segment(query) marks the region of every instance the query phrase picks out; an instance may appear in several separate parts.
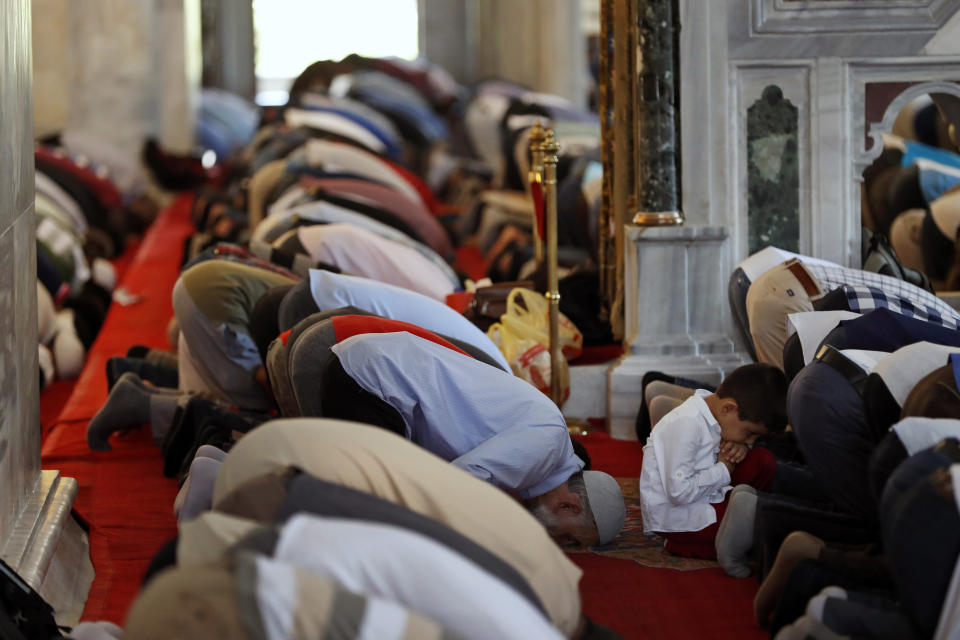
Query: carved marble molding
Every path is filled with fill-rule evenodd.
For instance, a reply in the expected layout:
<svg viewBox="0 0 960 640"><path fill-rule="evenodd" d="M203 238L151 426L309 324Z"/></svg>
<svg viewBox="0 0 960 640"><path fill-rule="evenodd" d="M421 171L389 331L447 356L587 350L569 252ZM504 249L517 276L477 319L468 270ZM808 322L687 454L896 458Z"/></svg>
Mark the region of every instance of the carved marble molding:
<svg viewBox="0 0 960 640"><path fill-rule="evenodd" d="M872 141L872 145L859 150L854 159L855 172L859 175L868 166L881 154L883 148L882 135L893 130L894 123L902 109L915 99L924 95L939 93L944 93L960 96L960 86L955 82L939 80L930 82L919 82L910 86L894 98L886 107L882 120L878 122L859 122L856 126L865 127L866 136ZM956 61L947 72L960 82L960 61Z"/></svg>
<svg viewBox="0 0 960 640"><path fill-rule="evenodd" d="M955 2L949 0L751 0L751 27L754 34L778 34L848 32L934 31L941 27L955 10Z"/></svg>
<svg viewBox="0 0 960 640"><path fill-rule="evenodd" d="M728 53L730 60L791 59L833 57L850 58L910 56L922 54L924 48L958 11L958 3L946 0L808 0L792 2L783 0L727 0L719 6L726 8Z"/></svg>

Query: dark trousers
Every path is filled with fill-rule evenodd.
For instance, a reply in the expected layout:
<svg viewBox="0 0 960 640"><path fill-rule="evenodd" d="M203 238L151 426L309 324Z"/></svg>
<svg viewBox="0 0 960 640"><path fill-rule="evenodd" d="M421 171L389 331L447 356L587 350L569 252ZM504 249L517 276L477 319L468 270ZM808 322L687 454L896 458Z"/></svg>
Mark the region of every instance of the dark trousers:
<svg viewBox="0 0 960 640"><path fill-rule="evenodd" d="M381 399L366 391L346 373L338 359L332 357L332 361L325 369L321 383L322 404L324 417L334 418L370 424L384 428L406 438L406 427L400 414L391 406Z"/></svg>
<svg viewBox="0 0 960 640"><path fill-rule="evenodd" d="M803 499L811 502L826 505L832 504L830 493L824 490L810 471L804 466L800 466L778 460L776 472L770 491L775 494Z"/></svg>
<svg viewBox="0 0 960 640"><path fill-rule="evenodd" d="M877 509L870 490L868 467L871 454L876 444L876 437L868 424L862 398L845 377L828 364L814 360L799 373L789 387L787 402L792 425L809 469L820 486L831 494L840 508L869 522L877 522Z"/></svg>
<svg viewBox="0 0 960 640"><path fill-rule="evenodd" d="M890 431L875 449L871 457L869 469L870 477L871 491L878 505L887 482L899 465L908 458L908 453L896 432Z"/></svg>
<svg viewBox="0 0 960 640"><path fill-rule="evenodd" d="M783 626L790 624L804 614L808 601L827 586L838 586L850 591L858 590L868 586L864 582L861 572L850 567L838 566L829 560L819 559L804 559L799 562L788 577L771 621L771 637L775 636ZM892 593L874 587L871 591L887 595Z"/></svg>
<svg viewBox="0 0 960 640"><path fill-rule="evenodd" d="M935 448L920 452L902 463L886 485L882 500L882 519L883 537L891 572L905 611L922 637L931 637L935 630L943 603L960 551L960 518L948 472L953 459Z"/></svg>
<svg viewBox="0 0 960 640"><path fill-rule="evenodd" d="M746 310L746 297L751 281L739 266L732 274L728 282L728 301L734 321L736 327L751 358L755 361L757 360L752 338L750 332L749 321Z"/></svg>
<svg viewBox="0 0 960 640"><path fill-rule="evenodd" d="M712 505L716 513L716 522L703 529L693 532L682 532L660 533L667 541L665 547L667 551L675 555L708 559L716 559L716 551L714 542L718 528L725 514L730 496L728 492L723 502ZM750 451L744 460L736 467L731 475L731 484L735 486L741 484L748 484L761 491L769 489L773 481L777 465L774 455L764 448L756 447Z"/></svg>
<svg viewBox="0 0 960 640"><path fill-rule="evenodd" d="M830 509L828 505L812 502L799 498L775 494L761 493L759 497L754 524L754 546L761 569L761 575L765 576L771 568L784 539L793 531L805 531L832 543L856 544L877 541L878 535L875 527L867 524L858 516Z"/></svg>

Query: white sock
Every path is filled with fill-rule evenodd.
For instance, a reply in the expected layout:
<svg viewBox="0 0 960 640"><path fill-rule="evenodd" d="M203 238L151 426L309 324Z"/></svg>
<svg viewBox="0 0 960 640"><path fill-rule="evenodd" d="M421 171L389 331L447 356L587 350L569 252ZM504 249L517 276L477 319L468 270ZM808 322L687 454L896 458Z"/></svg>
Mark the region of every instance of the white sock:
<svg viewBox="0 0 960 640"><path fill-rule="evenodd" d="M62 378L72 378L78 376L83 367L85 359L85 351L82 343L77 335L74 323L74 315L72 309L64 309L58 313L55 320L56 328L56 334L53 341L53 353L58 376Z"/></svg>
<svg viewBox="0 0 960 640"><path fill-rule="evenodd" d="M823 615L825 606L829 598L835 598L845 600L847 599L847 592L842 588L835 586L828 586L822 590L815 596L809 600L805 613L809 617L823 623Z"/></svg>
<svg viewBox="0 0 960 640"><path fill-rule="evenodd" d="M44 376L43 383L43 389L54 380L55 374L53 355L47 347L42 344L38 344L38 359L40 369Z"/></svg>
<svg viewBox="0 0 960 640"><path fill-rule="evenodd" d="M38 331L38 338L40 343L48 345L53 338L56 330L55 323L55 311L53 299L44 286L38 280L37 284L38 312L37 310Z"/></svg>
<svg viewBox="0 0 960 640"><path fill-rule="evenodd" d="M735 487L732 491L724 517L719 527L715 540L718 562L731 577L746 577L750 575L749 553L753 546L754 523L757 505L757 490L746 484Z"/></svg>
<svg viewBox="0 0 960 640"><path fill-rule="evenodd" d="M116 285L116 271L112 263L102 258L95 258L91 266L92 272L91 278L93 282L100 286L109 292L113 291Z"/></svg>

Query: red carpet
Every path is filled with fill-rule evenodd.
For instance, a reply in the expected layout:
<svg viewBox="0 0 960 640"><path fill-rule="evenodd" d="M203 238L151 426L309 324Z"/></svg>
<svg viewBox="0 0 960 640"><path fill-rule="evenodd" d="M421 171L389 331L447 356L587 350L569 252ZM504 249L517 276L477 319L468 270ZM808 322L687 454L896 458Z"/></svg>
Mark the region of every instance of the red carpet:
<svg viewBox="0 0 960 640"><path fill-rule="evenodd" d="M177 531L171 508L177 490L176 482L162 476L162 460L146 428L113 438L114 451L103 453L89 451L85 437L86 424L106 399L105 362L112 355L123 355L133 343L166 348L165 326L172 313L170 294L176 279L183 239L193 230L188 218L190 198L182 196L164 211L144 239L127 270L122 262L119 266L125 273L119 284L143 300L127 308L114 304L69 399L47 432L49 414L73 381L57 383L43 393L45 438L42 450L42 466L77 479L80 491L73 510L89 525L91 553L96 575L82 619L123 622L127 608L139 590L139 581L154 552Z"/></svg>
<svg viewBox="0 0 960 640"><path fill-rule="evenodd" d="M580 584L584 612L594 620L611 628L626 638L654 640L685 640L691 638L727 640L768 638L767 634L756 627L752 612L752 601L759 584L754 579L731 579L721 570L715 569L685 572L644 567L632 561L609 558L587 553L568 555L585 572ZM639 442L614 440L604 433L594 433L577 439L587 447L594 468L618 477L639 477L641 472L642 448Z"/></svg>
<svg viewBox="0 0 960 640"><path fill-rule="evenodd" d="M49 428L42 450L43 466L77 479L81 488L74 510L90 527L91 554L97 574L82 619L91 620L107 619L122 624L127 608L138 592L140 579L155 551L177 531L171 509L177 483L162 476L159 449L153 445L147 428L112 438L113 452L93 453L86 447L85 426L106 399L105 361L112 355L121 355L134 343L168 349L165 329L172 312L169 296L177 276L183 238L192 231L188 218L190 198L180 198L160 216L145 238L120 285L144 299L129 307L114 306L67 403L54 421L52 416L74 383L55 383L43 395L45 432ZM627 638L664 639L708 638L733 639L766 637L753 624L751 609L756 581L730 579L718 570L684 572L645 568L633 562L584 553L570 556L584 571L582 586L584 612ZM602 432L581 438L593 458L594 467L620 477L640 476L641 448L638 443L615 441Z"/></svg>

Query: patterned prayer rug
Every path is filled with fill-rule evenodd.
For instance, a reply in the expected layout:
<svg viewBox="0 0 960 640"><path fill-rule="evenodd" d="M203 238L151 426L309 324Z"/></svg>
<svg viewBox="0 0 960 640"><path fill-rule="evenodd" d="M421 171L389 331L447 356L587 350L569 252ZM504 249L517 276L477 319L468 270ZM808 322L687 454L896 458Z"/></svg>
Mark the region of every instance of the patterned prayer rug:
<svg viewBox="0 0 960 640"><path fill-rule="evenodd" d="M644 534L640 505L638 484L639 478L618 478L626 505L626 519L623 530L615 539L608 544L581 550L569 549L570 553L593 553L603 556L631 560L641 565L654 568L665 568L683 571L716 568L720 566L714 561L680 557L667 553L664 548L665 539L653 534Z"/></svg>

